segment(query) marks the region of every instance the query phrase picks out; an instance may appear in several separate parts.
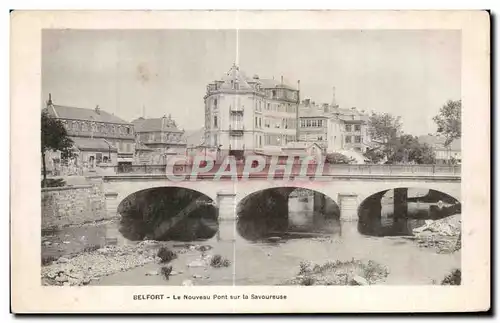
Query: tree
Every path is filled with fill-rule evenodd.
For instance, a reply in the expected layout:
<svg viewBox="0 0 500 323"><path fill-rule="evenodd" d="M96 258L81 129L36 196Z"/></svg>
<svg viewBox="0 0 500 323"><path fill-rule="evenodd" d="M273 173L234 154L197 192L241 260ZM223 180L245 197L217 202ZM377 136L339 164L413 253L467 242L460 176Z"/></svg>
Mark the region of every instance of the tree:
<svg viewBox="0 0 500 323"><path fill-rule="evenodd" d="M437 125L437 132L443 134L446 139L444 145L448 146L453 140L461 137L461 100L456 101L450 100L445 103L441 108L439 114L434 117L433 120Z"/></svg>
<svg viewBox="0 0 500 323"><path fill-rule="evenodd" d="M326 162L332 164L349 164L356 163L356 161L354 158L346 156L340 153L337 153L333 152L335 153L330 153L326 155Z"/></svg>
<svg viewBox="0 0 500 323"><path fill-rule="evenodd" d="M51 117L46 111L42 111L41 118L41 147L43 170L43 179L42 186L46 187L46 167L45 154L49 151L61 151L61 157L65 159L72 155L73 141L68 136L67 132L62 123L57 119Z"/></svg>
<svg viewBox="0 0 500 323"><path fill-rule="evenodd" d="M386 157L384 151L377 147L373 148L367 148L365 154L364 152L364 157L371 163L376 164L380 163Z"/></svg>
<svg viewBox="0 0 500 323"><path fill-rule="evenodd" d="M390 145L395 148L393 154L389 156L388 161L391 163L405 163L428 164L433 164L435 161L435 155L431 147L426 144L421 144L418 140L418 138L408 134L404 134L399 137L392 140Z"/></svg>
<svg viewBox="0 0 500 323"><path fill-rule="evenodd" d="M372 142L376 143L381 145L380 151L386 158L393 154L393 149L392 144L396 138L400 135L401 131L402 124L399 116L396 117L388 113L384 113L378 114L373 112L368 121L368 131L370 135Z"/></svg>

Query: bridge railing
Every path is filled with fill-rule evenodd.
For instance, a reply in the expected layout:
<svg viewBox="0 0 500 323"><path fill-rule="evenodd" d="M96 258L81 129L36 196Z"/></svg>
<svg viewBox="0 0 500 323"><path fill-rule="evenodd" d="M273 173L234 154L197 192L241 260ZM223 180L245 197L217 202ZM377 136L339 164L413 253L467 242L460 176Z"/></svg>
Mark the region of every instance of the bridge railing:
<svg viewBox="0 0 500 323"><path fill-rule="evenodd" d="M347 175L360 176L364 175L383 176L457 176L461 175L461 165L383 165L361 164L324 164L322 171L317 169L318 165L313 164L303 165L296 163L291 166L291 175L295 175L304 174L302 167L306 170L304 175L311 176L324 176ZM106 174L114 174L118 175L123 174L149 174L166 174L167 165L161 164L155 165L138 165L116 166L105 166ZM177 164L169 167L173 175L190 175L193 171L193 164ZM267 177L271 169L271 164L266 164L263 169L258 172L251 172L249 177ZM211 169L204 171L198 171L198 176L212 176L220 170L222 164L216 164ZM236 173L239 177L243 175L245 167L244 163L236 163ZM282 170L275 171L276 177L280 177L285 172ZM251 167L256 168L257 164ZM229 177L227 175L222 177Z"/></svg>

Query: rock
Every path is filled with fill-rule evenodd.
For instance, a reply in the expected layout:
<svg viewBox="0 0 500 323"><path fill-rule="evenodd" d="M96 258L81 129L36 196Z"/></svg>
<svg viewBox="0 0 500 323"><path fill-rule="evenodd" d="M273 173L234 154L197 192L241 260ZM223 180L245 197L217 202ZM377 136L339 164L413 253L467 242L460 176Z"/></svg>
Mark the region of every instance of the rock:
<svg viewBox="0 0 500 323"><path fill-rule="evenodd" d="M69 261L69 259L64 257L60 257L57 261L59 263L68 263Z"/></svg>
<svg viewBox="0 0 500 323"><path fill-rule="evenodd" d="M360 276L356 275L354 276L353 276L350 282L350 285L361 285L359 286L369 285L369 282L364 278Z"/></svg>
<svg viewBox="0 0 500 323"><path fill-rule="evenodd" d="M206 267L207 265L206 263L200 260L195 260L193 261L186 266L190 267Z"/></svg>
<svg viewBox="0 0 500 323"><path fill-rule="evenodd" d="M155 276L159 274L158 271L150 271L145 274L147 276Z"/></svg>
<svg viewBox="0 0 500 323"><path fill-rule="evenodd" d="M203 277L201 275L193 274L192 277L198 279Z"/></svg>
<svg viewBox="0 0 500 323"><path fill-rule="evenodd" d="M88 285L90 283L91 279L89 278L84 278L81 282L82 285Z"/></svg>
<svg viewBox="0 0 500 323"><path fill-rule="evenodd" d="M191 280L185 280L182 282L182 286L193 286L193 284Z"/></svg>
<svg viewBox="0 0 500 323"><path fill-rule="evenodd" d="M68 277L64 276L60 275L62 276L57 276L55 279L56 281L61 283L68 282Z"/></svg>
<svg viewBox="0 0 500 323"><path fill-rule="evenodd" d="M43 245L48 246L52 244L53 243L49 241L45 241L44 243L43 241Z"/></svg>

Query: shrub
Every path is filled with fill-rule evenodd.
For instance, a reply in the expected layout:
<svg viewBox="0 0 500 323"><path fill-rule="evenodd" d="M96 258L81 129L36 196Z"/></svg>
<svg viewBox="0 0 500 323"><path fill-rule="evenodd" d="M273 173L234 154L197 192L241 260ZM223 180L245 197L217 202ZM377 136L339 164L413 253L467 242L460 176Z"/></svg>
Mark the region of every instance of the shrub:
<svg viewBox="0 0 500 323"><path fill-rule="evenodd" d="M45 186L42 184L44 184L42 179L41 184L42 187L61 187L66 185L66 182L62 179L46 179L45 184Z"/></svg>
<svg viewBox="0 0 500 323"><path fill-rule="evenodd" d="M101 248L101 246L99 245L89 245L85 247L84 246L83 252L92 252L97 250Z"/></svg>
<svg viewBox="0 0 500 323"><path fill-rule="evenodd" d="M354 158L343 155L344 154L333 152L335 153L330 153L326 155L326 162L332 164L352 164L356 163L356 160Z"/></svg>
<svg viewBox="0 0 500 323"><path fill-rule="evenodd" d="M162 263L167 263L177 258L177 254L168 248L167 247L163 247L158 250L157 257L159 257L160 258Z"/></svg>
<svg viewBox="0 0 500 323"><path fill-rule="evenodd" d="M46 266L51 264L53 262L57 260L59 258L52 256L42 256L41 262L42 266Z"/></svg>
<svg viewBox="0 0 500 323"><path fill-rule="evenodd" d="M225 258L220 255L215 255L211 258L210 265L212 267L218 268L223 267L228 267L231 265L231 261Z"/></svg>
<svg viewBox="0 0 500 323"><path fill-rule="evenodd" d="M165 266L161 268L160 271L161 276L162 276L167 280L169 280L169 277L172 271L172 266Z"/></svg>
<svg viewBox="0 0 500 323"><path fill-rule="evenodd" d="M459 269L454 269L453 271L442 280L441 285L461 285L461 270Z"/></svg>

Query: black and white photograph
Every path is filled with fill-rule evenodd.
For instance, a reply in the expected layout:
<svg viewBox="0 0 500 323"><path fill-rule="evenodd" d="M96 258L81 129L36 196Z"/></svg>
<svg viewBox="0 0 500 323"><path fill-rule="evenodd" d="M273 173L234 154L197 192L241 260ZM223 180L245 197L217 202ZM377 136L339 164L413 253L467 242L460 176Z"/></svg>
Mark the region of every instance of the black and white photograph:
<svg viewBox="0 0 500 323"><path fill-rule="evenodd" d="M365 28L353 29L303 28L142 28L132 25L128 28L45 28L41 30L39 107L40 133L38 172L40 197L40 228L31 232L39 235L39 286L52 290L78 288L83 292L99 287L152 287L164 294L136 293L134 301L180 297L184 301L241 299L227 294L202 293L196 286L297 287L303 294L319 286L340 286L361 293L375 286L458 288L463 285L464 249L472 232L464 230L464 217L484 215L463 213L464 199L464 174L468 156L463 154L465 126L462 122L464 87L464 36L459 28ZM250 299L279 302L287 293L251 292Z"/></svg>

